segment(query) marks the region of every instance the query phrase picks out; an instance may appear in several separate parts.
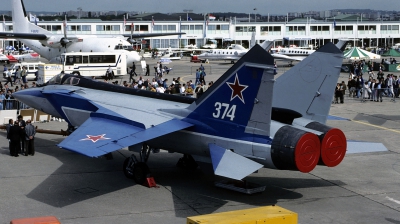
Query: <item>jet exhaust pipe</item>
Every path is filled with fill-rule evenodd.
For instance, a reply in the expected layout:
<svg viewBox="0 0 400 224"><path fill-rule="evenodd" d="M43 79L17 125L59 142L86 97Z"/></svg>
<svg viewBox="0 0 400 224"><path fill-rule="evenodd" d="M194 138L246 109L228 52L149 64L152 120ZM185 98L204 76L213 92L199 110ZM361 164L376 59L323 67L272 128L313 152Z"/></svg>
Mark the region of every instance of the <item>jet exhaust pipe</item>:
<svg viewBox="0 0 400 224"><path fill-rule="evenodd" d="M334 167L341 163L346 153L347 145L347 141L345 136L343 132L339 129L330 127L324 124L318 122L303 118L298 118L293 120L293 126L299 126L316 131L321 132L321 134L317 134L321 142L321 155L319 160L318 165L328 166L329 167Z"/></svg>
<svg viewBox="0 0 400 224"><path fill-rule="evenodd" d="M286 170L292 170L299 171L305 173L311 172L315 168L319 161L320 155L320 141L317 135L313 133L298 129L292 126L283 124L278 122L273 122L271 128L271 133L275 132L272 142L271 147L271 158L274 165L277 169Z"/></svg>

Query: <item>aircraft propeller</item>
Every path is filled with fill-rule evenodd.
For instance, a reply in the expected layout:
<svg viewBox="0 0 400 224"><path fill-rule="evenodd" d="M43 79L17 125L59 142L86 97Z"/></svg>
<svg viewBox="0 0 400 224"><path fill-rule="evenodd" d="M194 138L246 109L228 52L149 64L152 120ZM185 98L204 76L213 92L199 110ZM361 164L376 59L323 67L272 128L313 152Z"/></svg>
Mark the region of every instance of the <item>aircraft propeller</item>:
<svg viewBox="0 0 400 224"><path fill-rule="evenodd" d="M70 41L67 37L67 17L65 14L65 19L63 24L64 26L64 37L60 39L60 43L63 48L64 46L64 53L68 52L67 51L67 44L71 42Z"/></svg>
<svg viewBox="0 0 400 224"><path fill-rule="evenodd" d="M130 37L126 40L133 45L137 43L138 42L134 39L133 38L133 33L134 27L132 22L131 26L131 30Z"/></svg>

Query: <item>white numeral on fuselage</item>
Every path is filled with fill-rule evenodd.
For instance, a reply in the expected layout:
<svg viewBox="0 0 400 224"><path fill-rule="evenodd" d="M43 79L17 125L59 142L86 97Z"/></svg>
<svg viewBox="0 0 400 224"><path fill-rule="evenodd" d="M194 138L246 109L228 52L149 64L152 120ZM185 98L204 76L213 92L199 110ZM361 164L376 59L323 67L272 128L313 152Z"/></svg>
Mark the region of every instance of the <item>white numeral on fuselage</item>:
<svg viewBox="0 0 400 224"><path fill-rule="evenodd" d="M225 103L216 102L215 105L215 112L213 113L213 117L216 118L225 119L225 117L231 118L230 119L232 122L235 116L236 106L237 105L232 105ZM222 115L221 113L222 111Z"/></svg>

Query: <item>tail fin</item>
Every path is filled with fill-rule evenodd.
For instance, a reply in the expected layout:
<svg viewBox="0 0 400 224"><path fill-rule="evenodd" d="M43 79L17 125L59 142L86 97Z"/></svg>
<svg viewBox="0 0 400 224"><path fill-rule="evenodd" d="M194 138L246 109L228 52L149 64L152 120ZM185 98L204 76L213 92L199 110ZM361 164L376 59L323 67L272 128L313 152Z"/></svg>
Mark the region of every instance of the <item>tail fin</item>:
<svg viewBox="0 0 400 224"><path fill-rule="evenodd" d="M256 32L252 32L252 36L251 37L249 49L256 45L256 39L255 38Z"/></svg>
<svg viewBox="0 0 400 224"><path fill-rule="evenodd" d="M240 136L242 138L244 133L258 134L268 136L270 124L273 86L274 82L273 78L274 76L273 57L268 53L259 45L255 45L222 76L196 101L188 108L191 112L187 118L199 121L208 129L215 130L215 133L222 133L232 138Z"/></svg>
<svg viewBox="0 0 400 224"><path fill-rule="evenodd" d="M335 87L339 78L343 57L342 52L332 43L328 43L292 68L277 79L274 88L274 92L273 107L289 109L300 113L303 117L323 123L325 123L328 115L333 97Z"/></svg>
<svg viewBox="0 0 400 224"><path fill-rule="evenodd" d="M349 40L340 39L338 42L337 44L336 42L336 47L341 51L343 52L345 50L346 46L346 44L347 44Z"/></svg>
<svg viewBox="0 0 400 224"><path fill-rule="evenodd" d="M11 0L12 2L12 12L13 28L15 33L33 33L46 34L50 34L50 32L30 22L24 6L23 0Z"/></svg>
<svg viewBox="0 0 400 224"><path fill-rule="evenodd" d="M269 51L271 48L274 42L275 41L271 41L265 40L263 43L259 44L264 50Z"/></svg>

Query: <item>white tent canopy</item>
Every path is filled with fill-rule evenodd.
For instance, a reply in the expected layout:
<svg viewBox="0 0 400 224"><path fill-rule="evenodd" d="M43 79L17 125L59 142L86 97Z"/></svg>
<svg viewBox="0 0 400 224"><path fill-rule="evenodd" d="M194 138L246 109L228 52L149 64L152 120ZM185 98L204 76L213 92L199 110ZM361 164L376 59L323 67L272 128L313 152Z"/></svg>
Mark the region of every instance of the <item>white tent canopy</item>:
<svg viewBox="0 0 400 224"><path fill-rule="evenodd" d="M381 57L381 56L367 51L362 49L358 47L354 47L350 49L349 50L344 52L344 57L350 59L356 60L357 59L363 59L367 58L372 59L380 59Z"/></svg>

